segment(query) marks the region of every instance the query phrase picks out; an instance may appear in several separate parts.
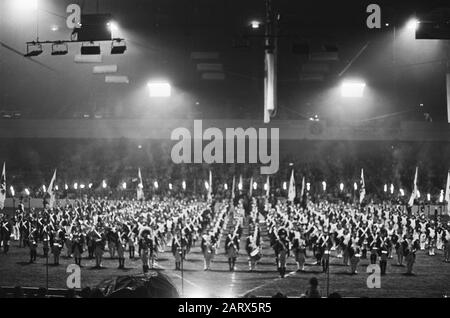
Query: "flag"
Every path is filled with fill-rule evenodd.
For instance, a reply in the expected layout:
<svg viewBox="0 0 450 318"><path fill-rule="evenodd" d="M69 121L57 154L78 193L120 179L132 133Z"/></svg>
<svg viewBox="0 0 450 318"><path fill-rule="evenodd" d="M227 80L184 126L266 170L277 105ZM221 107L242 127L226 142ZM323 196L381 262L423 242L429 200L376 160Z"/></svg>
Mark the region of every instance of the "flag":
<svg viewBox="0 0 450 318"><path fill-rule="evenodd" d="M289 186L288 191L288 201L293 202L296 196L296 192L294 176L294 170L292 170Z"/></svg>
<svg viewBox="0 0 450 318"><path fill-rule="evenodd" d="M5 167L5 163L4 163L1 177L0 182L0 209L1 211L4 207L4 205L6 197L6 178Z"/></svg>
<svg viewBox="0 0 450 318"><path fill-rule="evenodd" d="M235 197L235 176L233 176L232 188L231 193L231 198L234 199Z"/></svg>
<svg viewBox="0 0 450 318"><path fill-rule="evenodd" d="M366 192L365 189L365 183L364 178L363 169L361 169L361 173L360 188L360 204L362 203L365 197Z"/></svg>
<svg viewBox="0 0 450 318"><path fill-rule="evenodd" d="M212 199L212 173L210 169L209 174L209 183L208 196L208 200L211 201Z"/></svg>
<svg viewBox="0 0 450 318"><path fill-rule="evenodd" d="M305 177L303 177L302 180L302 184L300 197L303 197L305 193Z"/></svg>
<svg viewBox="0 0 450 318"><path fill-rule="evenodd" d="M448 173L446 185L446 189L444 199L447 203L447 212L450 216L450 171L448 171Z"/></svg>
<svg viewBox="0 0 450 318"><path fill-rule="evenodd" d="M54 205L55 199L55 194L53 190L54 185L56 178L56 172L57 170L55 169L54 173L47 190L48 195L50 196L48 204L50 209L52 209Z"/></svg>
<svg viewBox="0 0 450 318"><path fill-rule="evenodd" d="M305 180L305 177L303 177L302 180L301 197L301 207L305 209L306 209L307 205L307 192Z"/></svg>
<svg viewBox="0 0 450 318"><path fill-rule="evenodd" d="M413 190L409 201L408 204L411 208L414 204L414 201L417 195L418 190L417 187L418 169L418 167L416 167L415 175L414 179Z"/></svg>
<svg viewBox="0 0 450 318"><path fill-rule="evenodd" d="M249 191L249 197L251 198L253 194L253 178L252 176L250 180Z"/></svg>
<svg viewBox="0 0 450 318"><path fill-rule="evenodd" d="M138 179L139 183L137 187L137 200L144 200L143 182L141 174L141 171L139 167L138 169Z"/></svg>
<svg viewBox="0 0 450 318"><path fill-rule="evenodd" d="M266 186L266 197L269 197L270 195L270 179L269 175L267 175Z"/></svg>
<svg viewBox="0 0 450 318"><path fill-rule="evenodd" d="M270 123L270 119L276 111L277 105L277 78L276 74L277 70L277 60L276 48L272 49L266 49L265 56L265 66L264 89L264 123ZM276 47L276 43L270 43L277 40L275 39L269 39L266 41L266 45L268 48L272 46Z"/></svg>

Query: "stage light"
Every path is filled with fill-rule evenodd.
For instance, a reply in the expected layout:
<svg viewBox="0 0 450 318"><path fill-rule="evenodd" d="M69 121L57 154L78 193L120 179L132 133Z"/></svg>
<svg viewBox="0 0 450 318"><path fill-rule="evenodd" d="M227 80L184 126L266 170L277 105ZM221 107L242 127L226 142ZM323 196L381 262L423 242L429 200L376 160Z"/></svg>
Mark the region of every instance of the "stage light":
<svg viewBox="0 0 450 318"><path fill-rule="evenodd" d="M209 185L207 181L205 181L204 184L206 190L209 190Z"/></svg>
<svg viewBox="0 0 450 318"><path fill-rule="evenodd" d="M127 47L124 40L118 39L114 39L111 46L111 54L115 55L116 54L122 54L126 51Z"/></svg>
<svg viewBox="0 0 450 318"><path fill-rule="evenodd" d="M239 183L238 186L238 190L242 190L243 186L242 183Z"/></svg>
<svg viewBox="0 0 450 318"><path fill-rule="evenodd" d="M23 56L28 57L33 57L38 56L43 53L42 45L39 43L34 42L30 42L28 43L27 44L27 53Z"/></svg>
<svg viewBox="0 0 450 318"><path fill-rule="evenodd" d="M327 185L327 184L324 180L322 183L323 191L326 191Z"/></svg>
<svg viewBox="0 0 450 318"><path fill-rule="evenodd" d="M387 192L387 184L384 184L384 192Z"/></svg>
<svg viewBox="0 0 450 318"><path fill-rule="evenodd" d="M69 188L69 187L66 183L65 185L65 190L68 190Z"/></svg>
<svg viewBox="0 0 450 318"><path fill-rule="evenodd" d="M347 80L342 83L341 87L341 91L342 97L363 97L364 89L366 85L364 82L353 80L354 81Z"/></svg>
<svg viewBox="0 0 450 318"><path fill-rule="evenodd" d="M159 186L157 181L154 181L154 188L157 189L158 189Z"/></svg>
<svg viewBox="0 0 450 318"><path fill-rule="evenodd" d="M119 28L117 23L113 21L111 21L107 23L107 26L111 32L119 31L118 30Z"/></svg>
<svg viewBox="0 0 450 318"><path fill-rule="evenodd" d="M354 184L354 190L357 191L358 187L356 181Z"/></svg>
<svg viewBox="0 0 450 318"><path fill-rule="evenodd" d="M172 190L173 188L173 187L172 183L169 183L169 190Z"/></svg>
<svg viewBox="0 0 450 318"><path fill-rule="evenodd" d="M10 186L10 192L12 197L16 196L15 195L15 191L13 187L14 186Z"/></svg>
<svg viewBox="0 0 450 318"><path fill-rule="evenodd" d="M76 191L78 188L78 183L74 183L74 186L73 186Z"/></svg>
<svg viewBox="0 0 450 318"><path fill-rule="evenodd" d="M83 43L81 47L81 55L100 55L101 53L100 45L96 45L94 42L90 42L88 43Z"/></svg>
<svg viewBox="0 0 450 318"><path fill-rule="evenodd" d="M13 8L17 10L26 11L30 11L34 10L34 11L38 9L38 0L14 0L12 1L13 5Z"/></svg>
<svg viewBox="0 0 450 318"><path fill-rule="evenodd" d="M427 195L427 201L431 201L431 195L429 192Z"/></svg>
<svg viewBox="0 0 450 318"><path fill-rule="evenodd" d="M184 181L183 180L182 185L183 190L186 190L186 182Z"/></svg>
<svg viewBox="0 0 450 318"><path fill-rule="evenodd" d="M443 203L444 199L444 190L441 189L439 199L439 203Z"/></svg>
<svg viewBox="0 0 450 318"><path fill-rule="evenodd" d="M390 189L391 194L395 193L394 192L394 186L392 183Z"/></svg>
<svg viewBox="0 0 450 318"><path fill-rule="evenodd" d="M122 183L122 187L124 190L128 187L127 186L126 182L124 182Z"/></svg>
<svg viewBox="0 0 450 318"><path fill-rule="evenodd" d="M259 29L261 25L261 22L257 20L252 20L250 23L251 28L254 29Z"/></svg>
<svg viewBox="0 0 450 318"><path fill-rule="evenodd" d="M225 182L224 187L225 188L223 189L228 190L228 186Z"/></svg>
<svg viewBox="0 0 450 318"><path fill-rule="evenodd" d="M105 189L107 186L105 179L104 181L103 179L102 184L103 189Z"/></svg>
<svg viewBox="0 0 450 318"><path fill-rule="evenodd" d="M55 185L55 190L58 191L59 189L58 185Z"/></svg>
<svg viewBox="0 0 450 318"><path fill-rule="evenodd" d="M88 188L91 189L93 185L92 183L89 183Z"/></svg>
<svg viewBox="0 0 450 318"><path fill-rule="evenodd" d="M398 190L400 191L400 195L403 197L405 194L403 189Z"/></svg>
<svg viewBox="0 0 450 318"><path fill-rule="evenodd" d="M421 191L417 190L417 198L420 198L420 192Z"/></svg>
<svg viewBox="0 0 450 318"><path fill-rule="evenodd" d="M254 182L253 185L253 189L256 190L257 190L257 182Z"/></svg>
<svg viewBox="0 0 450 318"><path fill-rule="evenodd" d="M171 86L169 83L165 82L149 82L148 85L150 97L170 97L171 95Z"/></svg>
<svg viewBox="0 0 450 318"><path fill-rule="evenodd" d="M283 190L287 190L287 182L283 182Z"/></svg>
<svg viewBox="0 0 450 318"><path fill-rule="evenodd" d="M84 184L80 184L80 188L83 189L85 188L85 185Z"/></svg>
<svg viewBox="0 0 450 318"><path fill-rule="evenodd" d="M67 43L62 42L59 42L52 44L52 51L51 55L55 56L59 56L68 54L68 47Z"/></svg>
<svg viewBox="0 0 450 318"><path fill-rule="evenodd" d="M267 191L268 189L268 185L266 182L264 185L264 190Z"/></svg>
<svg viewBox="0 0 450 318"><path fill-rule="evenodd" d="M420 22L418 19L414 18L412 18L412 19L408 21L407 26L408 29L411 30L415 30L413 31L417 30L418 26L419 26Z"/></svg>
<svg viewBox="0 0 450 318"><path fill-rule="evenodd" d="M25 192L27 196L30 196L30 192L29 189L25 188L24 192Z"/></svg>
<svg viewBox="0 0 450 318"><path fill-rule="evenodd" d="M340 183L339 187L341 192L344 190L344 184L342 183Z"/></svg>
<svg viewBox="0 0 450 318"><path fill-rule="evenodd" d="M42 188L44 192L47 192L46 186L44 185L43 184Z"/></svg>
<svg viewBox="0 0 450 318"><path fill-rule="evenodd" d="M310 191L310 186L312 185L308 182L306 185L306 190L309 191Z"/></svg>

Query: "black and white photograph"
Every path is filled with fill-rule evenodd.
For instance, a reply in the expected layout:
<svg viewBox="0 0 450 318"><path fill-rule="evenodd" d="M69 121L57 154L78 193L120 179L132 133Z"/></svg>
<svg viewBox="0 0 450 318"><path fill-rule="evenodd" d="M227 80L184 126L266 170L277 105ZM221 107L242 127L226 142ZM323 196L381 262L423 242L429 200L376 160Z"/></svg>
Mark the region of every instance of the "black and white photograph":
<svg viewBox="0 0 450 318"><path fill-rule="evenodd" d="M12 299L105 298L172 298L169 311L207 316L219 313L279 313L274 302L302 304L304 298L402 299L442 299L450 297L450 2L429 0L332 1L269 0L0 0L0 298Z"/></svg>

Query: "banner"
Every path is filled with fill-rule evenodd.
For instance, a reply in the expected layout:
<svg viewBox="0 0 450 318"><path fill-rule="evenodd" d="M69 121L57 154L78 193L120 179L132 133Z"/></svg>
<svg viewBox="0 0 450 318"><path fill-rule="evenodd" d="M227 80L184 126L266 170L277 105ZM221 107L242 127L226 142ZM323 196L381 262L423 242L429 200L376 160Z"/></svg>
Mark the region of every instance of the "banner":
<svg viewBox="0 0 450 318"><path fill-rule="evenodd" d="M449 170L447 177L446 187L444 199L447 203L447 212L450 216L450 172Z"/></svg>
<svg viewBox="0 0 450 318"><path fill-rule="evenodd" d="M212 201L212 173L210 169L209 174L209 182L208 197L208 201Z"/></svg>
<svg viewBox="0 0 450 318"><path fill-rule="evenodd" d="M418 168L417 166L416 168L414 180L413 189L410 199L408 203L409 207L412 207L414 205L414 201L417 195L417 190L418 192L417 186Z"/></svg>
<svg viewBox="0 0 450 318"><path fill-rule="evenodd" d="M140 169L139 167L138 171L138 175L139 183L137 187L137 200L144 200L143 182Z"/></svg>
<svg viewBox="0 0 450 318"><path fill-rule="evenodd" d="M55 179L56 181L56 172L57 170L55 169L54 173L49 186L47 192L49 195L50 196L48 204L50 209L51 209L54 207L55 199L55 194L53 190Z"/></svg>
<svg viewBox="0 0 450 318"><path fill-rule="evenodd" d="M294 176L294 170L292 170L289 186L288 191L288 201L293 202L296 196L296 190Z"/></svg>
<svg viewBox="0 0 450 318"><path fill-rule="evenodd" d="M447 88L447 103L448 119L448 123L450 123L450 73L448 73L446 78Z"/></svg>
<svg viewBox="0 0 450 318"><path fill-rule="evenodd" d="M1 211L4 207L6 196L6 178L5 167L5 163L4 163L1 177L0 182L0 209Z"/></svg>
<svg viewBox="0 0 450 318"><path fill-rule="evenodd" d="M365 184L364 177L363 169L361 169L361 173L360 188L360 198L359 200L360 204L362 203L365 197L366 192L365 188Z"/></svg>

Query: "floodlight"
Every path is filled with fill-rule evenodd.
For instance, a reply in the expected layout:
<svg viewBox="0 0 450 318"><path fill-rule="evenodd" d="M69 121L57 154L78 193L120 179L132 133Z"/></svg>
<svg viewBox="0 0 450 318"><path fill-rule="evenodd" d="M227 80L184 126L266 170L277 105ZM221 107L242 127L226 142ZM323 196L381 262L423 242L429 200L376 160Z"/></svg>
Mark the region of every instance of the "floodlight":
<svg viewBox="0 0 450 318"><path fill-rule="evenodd" d="M61 42L57 42L52 44L52 51L51 55L55 56L59 56L68 54L68 47L67 43Z"/></svg>
<svg viewBox="0 0 450 318"><path fill-rule="evenodd" d="M114 39L111 46L111 54L115 55L116 54L124 54L125 50L126 52L127 47L124 40L120 39Z"/></svg>
<svg viewBox="0 0 450 318"><path fill-rule="evenodd" d="M417 30L418 26L419 26L420 22L418 19L414 18L413 18L409 20L407 24L407 28L410 30L415 30L413 31Z"/></svg>
<svg viewBox="0 0 450 318"><path fill-rule="evenodd" d="M91 42L87 43L83 43L81 49L81 55L100 55L101 53L100 45L98 45L94 44L94 42Z"/></svg>
<svg viewBox="0 0 450 318"><path fill-rule="evenodd" d="M112 21L111 21L107 23L107 26L111 32L119 31L118 30L118 24L116 22Z"/></svg>
<svg viewBox="0 0 450 318"><path fill-rule="evenodd" d="M343 97L363 97L364 89L367 85L363 82L359 81L344 81L341 86L341 93Z"/></svg>
<svg viewBox="0 0 450 318"><path fill-rule="evenodd" d="M261 22L257 20L253 20L250 22L250 26L253 28L251 29L259 29L261 25Z"/></svg>
<svg viewBox="0 0 450 318"><path fill-rule="evenodd" d="M169 83L165 82L149 82L148 85L150 96L151 97L170 97L171 95L171 86Z"/></svg>
<svg viewBox="0 0 450 318"><path fill-rule="evenodd" d="M39 43L34 42L30 42L28 43L27 44L27 53L23 56L28 57L33 57L38 56L43 53L42 45Z"/></svg>

